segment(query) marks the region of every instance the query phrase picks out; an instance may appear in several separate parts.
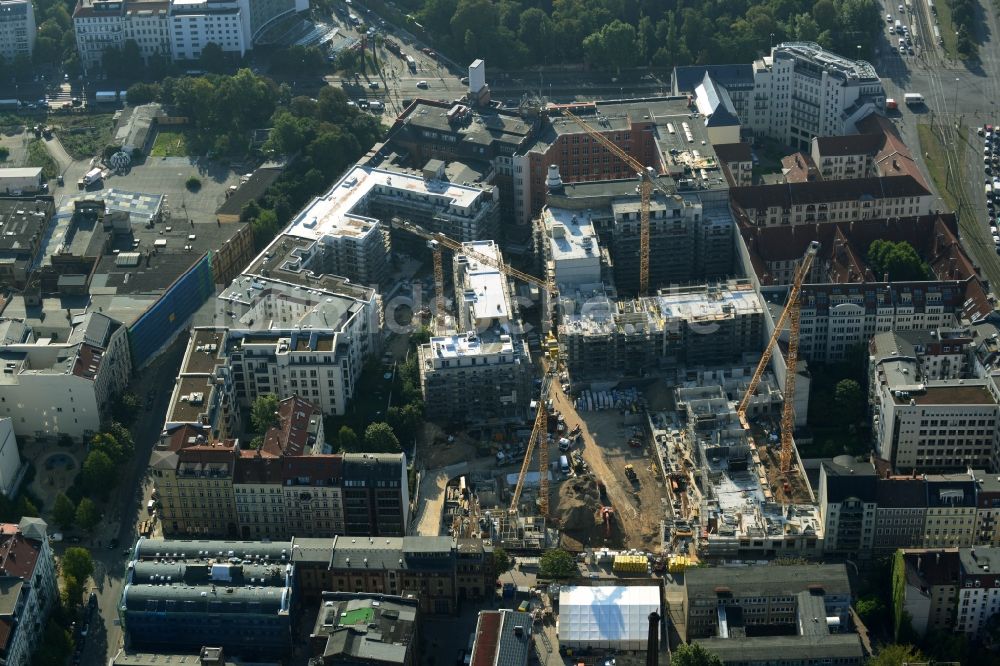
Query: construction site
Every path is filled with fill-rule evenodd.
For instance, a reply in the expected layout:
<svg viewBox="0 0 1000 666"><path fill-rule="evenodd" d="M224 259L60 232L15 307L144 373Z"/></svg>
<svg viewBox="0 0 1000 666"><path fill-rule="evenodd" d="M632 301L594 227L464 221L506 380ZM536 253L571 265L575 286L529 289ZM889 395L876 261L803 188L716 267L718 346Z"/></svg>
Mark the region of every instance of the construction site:
<svg viewBox="0 0 1000 666"><path fill-rule="evenodd" d="M495 465L448 480L439 533L483 538L512 552L535 552L558 545L570 550L622 548L694 558L816 555L822 548L821 520L793 441L801 288L819 248L812 242L798 265L786 305L775 321L763 351L757 356L767 320L759 295L749 282L736 281L665 290L649 297L650 196L657 185L653 173L570 113L563 112L638 173L640 258L638 298L619 302L598 320L596 313L562 316L556 327L542 325L549 332L532 365L544 371L527 412L535 415L531 430L506 427L491 443ZM467 330L481 322L512 321L516 314L506 301L514 280L537 287L553 301L558 299L558 285L509 267L491 241L463 244L396 219L392 226L426 239L434 255L437 335L454 335L448 321L461 321ZM442 247L455 253L457 265L475 267L463 287L456 268L456 318L445 313ZM606 384L608 377L644 377L642 386L662 386L672 371L674 380L668 405L651 405L637 389ZM723 382L702 381L693 386L676 381L686 368L713 367L704 377L727 376ZM770 375L771 359L783 337L783 383ZM578 380L597 369L607 388ZM455 359L458 367L485 365L460 352ZM441 374L434 384L440 387L449 381ZM455 391L464 388L464 375L460 375Z"/></svg>

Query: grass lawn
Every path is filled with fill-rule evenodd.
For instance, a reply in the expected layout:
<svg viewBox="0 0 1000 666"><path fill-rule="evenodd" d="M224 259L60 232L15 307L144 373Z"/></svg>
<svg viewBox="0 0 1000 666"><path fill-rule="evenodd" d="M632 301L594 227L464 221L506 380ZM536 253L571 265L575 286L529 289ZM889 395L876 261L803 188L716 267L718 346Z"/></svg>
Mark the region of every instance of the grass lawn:
<svg viewBox="0 0 1000 666"><path fill-rule="evenodd" d="M947 0L940 0L935 3L944 50L947 56L954 59L959 59L959 54L957 50L957 37L955 27L953 21L950 7Z"/></svg>
<svg viewBox="0 0 1000 666"><path fill-rule="evenodd" d="M158 130L151 152L151 157L183 157L189 155L186 132L177 130Z"/></svg>
<svg viewBox="0 0 1000 666"><path fill-rule="evenodd" d="M949 210L958 210L958 200L954 193L947 187L948 181L948 162L944 147L939 138L933 131L929 124L918 124L918 135L920 143L920 150L927 155L926 163L935 187ZM964 137L964 128L962 128L959 135ZM959 159L960 168L964 161Z"/></svg>
<svg viewBox="0 0 1000 666"><path fill-rule="evenodd" d="M104 149L111 141L114 124L113 114L85 114L86 115L60 117L55 123L60 142L68 153L75 159L79 160L88 159L102 153Z"/></svg>
<svg viewBox="0 0 1000 666"><path fill-rule="evenodd" d="M27 162L26 166L33 167L42 167L44 179L52 179L57 177L59 172L58 165L48 152L42 139L33 139L28 143L27 150Z"/></svg>

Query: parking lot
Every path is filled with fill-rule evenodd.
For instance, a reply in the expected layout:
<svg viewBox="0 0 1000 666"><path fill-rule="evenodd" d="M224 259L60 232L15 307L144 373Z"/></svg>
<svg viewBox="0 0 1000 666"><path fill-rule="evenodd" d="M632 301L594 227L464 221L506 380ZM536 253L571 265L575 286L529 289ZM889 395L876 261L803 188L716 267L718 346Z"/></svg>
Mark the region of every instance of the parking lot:
<svg viewBox="0 0 1000 666"><path fill-rule="evenodd" d="M997 225L997 205L1000 201L1000 128L990 124L977 128L977 135L983 139L983 173L985 208L985 217L988 221L990 231L995 250L1000 254L1000 236Z"/></svg>

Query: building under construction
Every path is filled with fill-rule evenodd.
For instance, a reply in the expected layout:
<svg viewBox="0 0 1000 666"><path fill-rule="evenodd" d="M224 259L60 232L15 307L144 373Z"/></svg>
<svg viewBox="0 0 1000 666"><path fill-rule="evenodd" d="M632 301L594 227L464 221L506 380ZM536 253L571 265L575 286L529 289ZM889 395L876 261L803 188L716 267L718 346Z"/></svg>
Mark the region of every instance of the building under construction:
<svg viewBox="0 0 1000 666"><path fill-rule="evenodd" d="M634 299L593 301L578 312L564 315L559 328L560 349L573 378L639 377L653 372L687 366L738 362L744 353L759 351L763 334L763 302L748 281L730 280L722 283L662 290L655 296Z"/></svg>
<svg viewBox="0 0 1000 666"><path fill-rule="evenodd" d="M698 496L688 520L701 558L751 558L818 555L822 550L822 523L813 493L797 455L793 457L793 468L788 474L781 474L779 461L780 437L774 428L754 426L750 434L743 427L733 403L728 400L721 386L678 389L675 401L684 424L681 451L674 453L679 459L690 461L690 471Z"/></svg>

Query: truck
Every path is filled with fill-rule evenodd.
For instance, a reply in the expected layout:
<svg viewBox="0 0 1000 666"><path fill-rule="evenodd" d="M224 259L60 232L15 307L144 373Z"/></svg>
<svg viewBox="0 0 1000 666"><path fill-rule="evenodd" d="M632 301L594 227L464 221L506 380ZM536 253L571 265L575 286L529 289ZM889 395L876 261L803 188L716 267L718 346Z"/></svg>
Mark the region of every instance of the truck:
<svg viewBox="0 0 1000 666"><path fill-rule="evenodd" d="M923 95L919 93L904 93L904 101L907 106L916 106L923 105L925 102Z"/></svg>
<svg viewBox="0 0 1000 666"><path fill-rule="evenodd" d="M97 91L95 94L95 103L114 103L118 101L117 91Z"/></svg>
<svg viewBox="0 0 1000 666"><path fill-rule="evenodd" d="M898 19L896 19L894 25L894 32L897 34L902 34L903 32L902 26L902 22Z"/></svg>
<svg viewBox="0 0 1000 666"><path fill-rule="evenodd" d="M102 172L100 168L93 168L84 175L82 180L85 186L89 186L102 180L103 178Z"/></svg>
<svg viewBox="0 0 1000 666"><path fill-rule="evenodd" d="M15 110L19 108L20 104L19 100L15 99L0 99L0 109L7 110Z"/></svg>
<svg viewBox="0 0 1000 666"><path fill-rule="evenodd" d="M409 69L412 73L416 73L417 69L416 62L412 56L406 54L405 60Z"/></svg>

